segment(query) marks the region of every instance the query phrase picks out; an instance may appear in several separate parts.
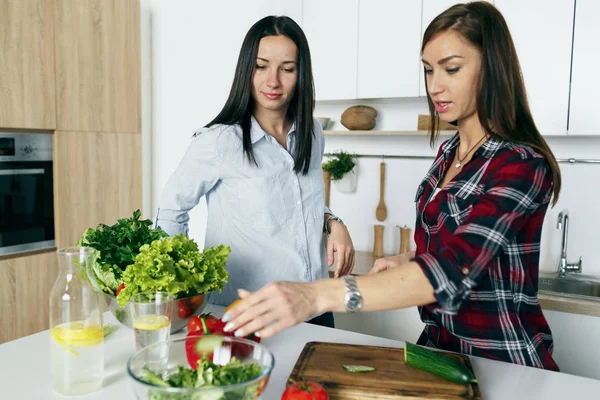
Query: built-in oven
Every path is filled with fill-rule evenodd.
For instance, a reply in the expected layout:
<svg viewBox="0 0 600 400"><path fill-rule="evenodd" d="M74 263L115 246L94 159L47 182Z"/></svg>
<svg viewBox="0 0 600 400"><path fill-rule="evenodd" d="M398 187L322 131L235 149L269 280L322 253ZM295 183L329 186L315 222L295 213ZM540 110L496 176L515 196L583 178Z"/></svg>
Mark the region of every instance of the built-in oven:
<svg viewBox="0 0 600 400"><path fill-rule="evenodd" d="M0 255L6 255L55 247L53 176L53 138L51 134L35 133L20 133L0 132Z"/></svg>

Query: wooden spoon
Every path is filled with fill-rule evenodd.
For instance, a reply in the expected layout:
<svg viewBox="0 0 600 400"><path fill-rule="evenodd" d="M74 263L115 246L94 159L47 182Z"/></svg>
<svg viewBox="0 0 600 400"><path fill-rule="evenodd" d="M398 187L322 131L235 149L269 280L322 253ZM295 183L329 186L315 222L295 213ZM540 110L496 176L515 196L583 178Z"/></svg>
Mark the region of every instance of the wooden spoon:
<svg viewBox="0 0 600 400"><path fill-rule="evenodd" d="M384 202L384 194L385 172L385 162L382 161L380 165L380 200L378 205L376 209L376 219L379 221L384 221L387 216L387 210L386 206Z"/></svg>

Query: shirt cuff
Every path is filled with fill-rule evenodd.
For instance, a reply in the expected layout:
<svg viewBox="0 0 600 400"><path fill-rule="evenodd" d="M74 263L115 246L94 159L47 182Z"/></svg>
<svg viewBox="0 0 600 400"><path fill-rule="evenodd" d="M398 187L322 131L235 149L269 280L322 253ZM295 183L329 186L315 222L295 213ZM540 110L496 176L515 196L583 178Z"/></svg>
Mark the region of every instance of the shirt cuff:
<svg viewBox="0 0 600 400"><path fill-rule="evenodd" d="M452 262L449 255L442 253L436 254L424 253L415 257L414 261L418 263L422 270L434 289L434 295L439 305L434 310L434 312L452 315L456 315L464 302L469 296L476 284L469 276L471 272L470 266L466 264L460 267L456 267L456 262Z"/></svg>
<svg viewBox="0 0 600 400"><path fill-rule="evenodd" d="M324 215L326 214L330 214L335 217L336 217L338 216L334 214L329 207L325 206L324 207Z"/></svg>

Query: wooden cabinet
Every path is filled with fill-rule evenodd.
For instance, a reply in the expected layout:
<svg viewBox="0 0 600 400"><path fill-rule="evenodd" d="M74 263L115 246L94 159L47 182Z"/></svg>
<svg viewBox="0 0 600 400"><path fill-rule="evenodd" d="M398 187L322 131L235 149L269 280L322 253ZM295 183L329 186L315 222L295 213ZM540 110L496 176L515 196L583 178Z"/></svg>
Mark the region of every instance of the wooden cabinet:
<svg viewBox="0 0 600 400"><path fill-rule="evenodd" d="M115 132L141 132L141 76L140 29L140 0L89 0L83 1L55 0L55 16L56 88L57 97L57 130L70 131Z"/></svg>
<svg viewBox="0 0 600 400"><path fill-rule="evenodd" d="M358 0L304 0L303 9L303 28L310 47L315 87L316 100L324 100L353 99L357 97L357 66L358 44Z"/></svg>
<svg viewBox="0 0 600 400"><path fill-rule="evenodd" d="M57 247L73 246L87 228L94 227L99 223L114 224L118 218L130 217L135 209L141 209L142 203L141 159L141 136L137 134L108 132L104 133L57 131L55 135L55 153L63 155L55 161L55 177L56 199L55 212Z"/></svg>
<svg viewBox="0 0 600 400"><path fill-rule="evenodd" d="M0 0L0 127L7 128L42 129L52 130L56 127L54 72L53 13L53 2L49 0Z"/></svg>
<svg viewBox="0 0 600 400"><path fill-rule="evenodd" d="M49 294L58 274L58 264L55 250L22 257L0 260L0 343L12 340L48 329L49 323Z"/></svg>
<svg viewBox="0 0 600 400"><path fill-rule="evenodd" d="M420 60L421 22L421 1L412 0L408 1L386 0L360 0L359 5L358 34L358 53L357 98L376 98L415 97L419 95L418 78L421 64Z"/></svg>
<svg viewBox="0 0 600 400"><path fill-rule="evenodd" d="M495 4L505 17L516 47L521 66L530 107L536 124L542 135L566 135L569 104L569 95L574 5L574 0L565 0L553 3L553 7L548 7L548 2L541 0L495 0ZM596 42L588 51L597 48Z"/></svg>
<svg viewBox="0 0 600 400"><path fill-rule="evenodd" d="M600 3L596 0L577 0L574 31L572 65L571 90L568 132L574 135L600 135L595 117L597 99L600 92L600 80L596 78L595 67L600 60L599 51L600 25L597 18L600 14Z"/></svg>

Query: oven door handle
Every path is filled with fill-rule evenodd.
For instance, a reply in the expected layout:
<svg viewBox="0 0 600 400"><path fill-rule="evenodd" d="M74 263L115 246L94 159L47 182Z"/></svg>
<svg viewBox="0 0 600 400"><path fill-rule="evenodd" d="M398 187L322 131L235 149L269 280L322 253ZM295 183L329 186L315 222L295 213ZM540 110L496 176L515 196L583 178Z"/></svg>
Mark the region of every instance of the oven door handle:
<svg viewBox="0 0 600 400"><path fill-rule="evenodd" d="M0 176L13 175L38 175L43 174L45 173L44 169L39 168L41 169L28 169L0 170Z"/></svg>

